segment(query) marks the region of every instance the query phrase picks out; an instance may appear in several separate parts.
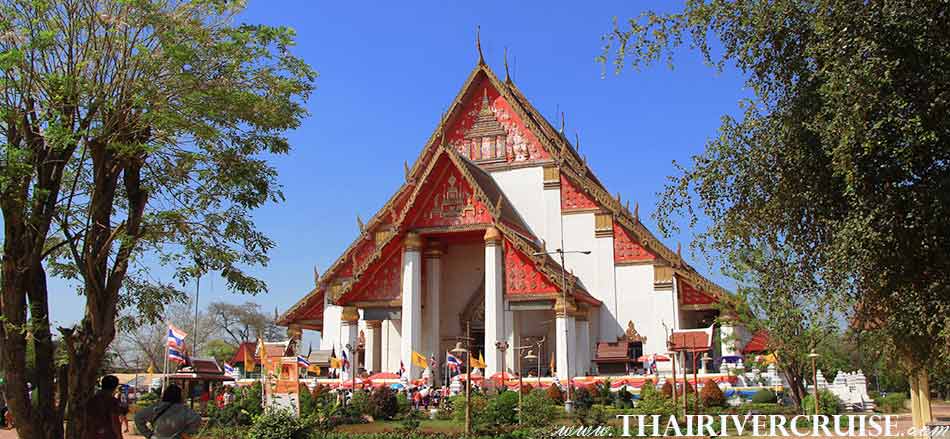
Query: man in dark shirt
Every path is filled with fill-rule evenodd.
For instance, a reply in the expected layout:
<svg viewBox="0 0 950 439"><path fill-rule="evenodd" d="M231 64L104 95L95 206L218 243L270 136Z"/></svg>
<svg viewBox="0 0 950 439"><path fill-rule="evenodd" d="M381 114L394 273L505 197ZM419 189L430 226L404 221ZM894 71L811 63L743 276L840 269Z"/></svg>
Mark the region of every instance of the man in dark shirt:
<svg viewBox="0 0 950 439"><path fill-rule="evenodd" d="M128 414L128 407L120 402L114 395L119 383L118 378L109 374L101 379L101 388L89 401L86 412L87 422L87 428L84 435L84 439L122 439L120 416Z"/></svg>

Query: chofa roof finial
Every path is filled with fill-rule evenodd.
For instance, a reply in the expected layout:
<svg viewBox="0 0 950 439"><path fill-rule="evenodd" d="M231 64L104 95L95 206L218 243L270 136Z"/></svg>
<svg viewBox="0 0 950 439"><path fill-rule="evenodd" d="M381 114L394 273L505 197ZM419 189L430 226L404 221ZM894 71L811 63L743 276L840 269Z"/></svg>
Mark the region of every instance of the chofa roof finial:
<svg viewBox="0 0 950 439"><path fill-rule="evenodd" d="M363 233L365 229L365 226L360 216L361 215L356 214L356 219L360 233Z"/></svg>
<svg viewBox="0 0 950 439"><path fill-rule="evenodd" d="M579 132L577 131L575 131L575 150L579 152L580 150L580 145Z"/></svg>
<svg viewBox="0 0 950 439"><path fill-rule="evenodd" d="M319 287L319 282L320 276L317 265L314 265L313 270L314 281L315 287Z"/></svg>
<svg viewBox="0 0 950 439"><path fill-rule="evenodd" d="M504 49L504 56L505 78L505 82L506 84L510 84L512 83L512 79L510 75L508 61L508 51L506 46Z"/></svg>
<svg viewBox="0 0 950 439"><path fill-rule="evenodd" d="M563 112L561 112L561 121L559 131L559 132L562 136L564 134L565 124L565 113Z"/></svg>
<svg viewBox="0 0 950 439"><path fill-rule="evenodd" d="M407 183L410 179L410 168L407 161L404 161L404 176Z"/></svg>
<svg viewBox="0 0 950 439"><path fill-rule="evenodd" d="M476 26L476 45L479 57L478 62L479 65L485 65L485 63L481 45L480 38L480 26Z"/></svg>
<svg viewBox="0 0 950 439"><path fill-rule="evenodd" d="M635 202L634 207L633 215L635 220L638 222L639 222L639 215L638 210L639 212L639 207L638 202Z"/></svg>

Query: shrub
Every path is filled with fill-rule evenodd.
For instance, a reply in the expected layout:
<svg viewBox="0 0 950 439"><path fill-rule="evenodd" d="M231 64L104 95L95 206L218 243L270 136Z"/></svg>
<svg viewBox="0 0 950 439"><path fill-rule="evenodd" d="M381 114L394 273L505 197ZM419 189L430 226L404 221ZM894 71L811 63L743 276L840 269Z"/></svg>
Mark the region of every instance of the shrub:
<svg viewBox="0 0 950 439"><path fill-rule="evenodd" d="M537 428L550 426L557 416L558 408L545 391L539 389L524 397L522 404L522 425L529 428Z"/></svg>
<svg viewBox="0 0 950 439"><path fill-rule="evenodd" d="M517 423L518 394L515 392L504 391L495 397L489 400L486 412L486 423L495 426L512 425Z"/></svg>
<svg viewBox="0 0 950 439"><path fill-rule="evenodd" d="M160 399L159 395L155 392L145 392L137 399L136 404L138 407L143 408L148 407L157 403Z"/></svg>
<svg viewBox="0 0 950 439"><path fill-rule="evenodd" d="M278 410L274 410L256 417L253 424L247 432L247 439L306 439L309 434L310 426L301 418L288 411Z"/></svg>
<svg viewBox="0 0 950 439"><path fill-rule="evenodd" d="M594 403L594 398L590 391L585 388L577 388L574 392L574 408L581 410L589 410Z"/></svg>
<svg viewBox="0 0 950 439"><path fill-rule="evenodd" d="M833 393L825 389L819 391L819 398L820 404L819 409L819 413L823 415L838 415L842 410L842 405L840 399ZM802 404L803 413L811 415L815 413L814 396L811 392L807 397L803 399Z"/></svg>
<svg viewBox="0 0 950 439"><path fill-rule="evenodd" d="M351 396L349 403L349 416L359 417L367 415L375 417L376 416L370 396L366 391L355 391Z"/></svg>
<svg viewBox="0 0 950 439"><path fill-rule="evenodd" d="M736 414L748 414L748 413L764 415L792 415L796 414L794 407L773 403L747 403L731 409L729 413Z"/></svg>
<svg viewBox="0 0 950 439"><path fill-rule="evenodd" d="M645 397L651 396L652 394L657 393L656 387L653 381L648 378L643 384L640 389L640 395L641 399Z"/></svg>
<svg viewBox="0 0 950 439"><path fill-rule="evenodd" d="M308 416L316 412L316 402L309 388L306 384L300 383L298 391L299 392L299 396L300 416Z"/></svg>
<svg viewBox="0 0 950 439"><path fill-rule="evenodd" d="M406 392L398 392L396 395L396 416L408 413L411 408L411 402Z"/></svg>
<svg viewBox="0 0 950 439"><path fill-rule="evenodd" d="M484 431L485 427L489 424L487 414L488 399L483 395L473 392L471 395L471 411L472 427L474 431ZM465 412L466 399L464 395L459 395L451 399L452 406L453 420L459 423L465 423Z"/></svg>
<svg viewBox="0 0 950 439"><path fill-rule="evenodd" d="M668 416L674 414L674 405L672 399L667 397L661 392L656 391L655 387L651 385L642 387L640 397L636 405L636 414L655 415Z"/></svg>
<svg viewBox="0 0 950 439"><path fill-rule="evenodd" d="M672 386L671 381L666 381L662 387L660 391L664 396L668 398L672 398Z"/></svg>
<svg viewBox="0 0 950 439"><path fill-rule="evenodd" d="M777 403L777 397L773 391L766 389L760 389L751 397L751 402L756 404Z"/></svg>
<svg viewBox="0 0 950 439"><path fill-rule="evenodd" d="M720 407L725 405L725 396L717 384L712 379L707 379L703 387L700 392L700 398L704 407Z"/></svg>
<svg viewBox="0 0 950 439"><path fill-rule="evenodd" d="M559 405L563 404L564 400L563 393L560 388L554 385L550 385L546 390L546 394L549 399L555 403Z"/></svg>
<svg viewBox="0 0 950 439"><path fill-rule="evenodd" d="M612 393L610 390L611 383L609 378L602 383L598 383L594 389L594 403L601 405L608 405L612 403L613 397Z"/></svg>
<svg viewBox="0 0 950 439"><path fill-rule="evenodd" d="M384 386L374 389L370 399L371 411L371 415L376 419L392 419L397 415L399 407L396 396L392 389Z"/></svg>
<svg viewBox="0 0 950 439"><path fill-rule="evenodd" d="M411 410L403 416L400 422L401 425L400 430L404 433L410 434L410 435L418 430L421 424L421 420L423 419L423 415L421 411Z"/></svg>
<svg viewBox="0 0 950 439"><path fill-rule="evenodd" d="M531 384L525 383L520 390L523 395L527 395L531 393L532 392L534 388Z"/></svg>
<svg viewBox="0 0 950 439"><path fill-rule="evenodd" d="M896 413L905 411L905 404L907 397L902 393L898 392L885 395L887 396L875 398L875 403L880 411L884 413Z"/></svg>
<svg viewBox="0 0 950 439"><path fill-rule="evenodd" d="M208 412L208 427L217 427L247 426L252 424L255 418L263 413L261 394L262 388L259 382L249 387L237 388L234 389L234 398L233 402L219 409L214 405L209 405Z"/></svg>

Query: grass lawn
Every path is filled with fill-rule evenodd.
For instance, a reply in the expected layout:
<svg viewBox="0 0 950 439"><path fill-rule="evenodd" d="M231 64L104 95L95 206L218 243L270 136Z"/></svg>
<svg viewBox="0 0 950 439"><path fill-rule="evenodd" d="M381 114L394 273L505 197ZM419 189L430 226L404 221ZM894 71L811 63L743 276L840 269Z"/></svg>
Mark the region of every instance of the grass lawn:
<svg viewBox="0 0 950 439"><path fill-rule="evenodd" d="M397 431L402 427L401 423L397 421L376 421L371 423L362 424L340 425L336 430L340 432L351 433L377 433ZM449 420L422 420L419 429L421 432L432 433L460 433L464 430L464 426L453 421Z"/></svg>

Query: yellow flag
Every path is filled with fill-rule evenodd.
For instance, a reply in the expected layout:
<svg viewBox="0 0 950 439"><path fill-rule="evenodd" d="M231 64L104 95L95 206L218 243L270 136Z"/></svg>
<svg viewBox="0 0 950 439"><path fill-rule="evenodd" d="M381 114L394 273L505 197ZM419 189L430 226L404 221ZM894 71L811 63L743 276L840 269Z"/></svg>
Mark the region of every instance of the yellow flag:
<svg viewBox="0 0 950 439"><path fill-rule="evenodd" d="M412 362L416 365L423 369L427 368L428 366L426 360L426 358L422 355L414 351L412 353Z"/></svg>
<svg viewBox="0 0 950 439"><path fill-rule="evenodd" d="M256 369L256 364L253 357L245 346L244 353L244 360L243 358L245 373L252 372Z"/></svg>
<svg viewBox="0 0 950 439"><path fill-rule="evenodd" d="M150 364L147 370L147 373L151 375L152 374L154 374L154 366L151 364Z"/></svg>
<svg viewBox="0 0 950 439"><path fill-rule="evenodd" d="M483 356L480 352L479 358L470 357L470 367L473 368L480 368L484 369L488 366L487 365L484 360Z"/></svg>
<svg viewBox="0 0 950 439"><path fill-rule="evenodd" d="M342 364L341 360L335 357L331 357L330 359L330 363L329 367L332 369L337 369L342 368Z"/></svg>
<svg viewBox="0 0 950 439"><path fill-rule="evenodd" d="M315 364L313 364L309 366L308 371L312 372L319 376L321 372L321 368L317 365Z"/></svg>

